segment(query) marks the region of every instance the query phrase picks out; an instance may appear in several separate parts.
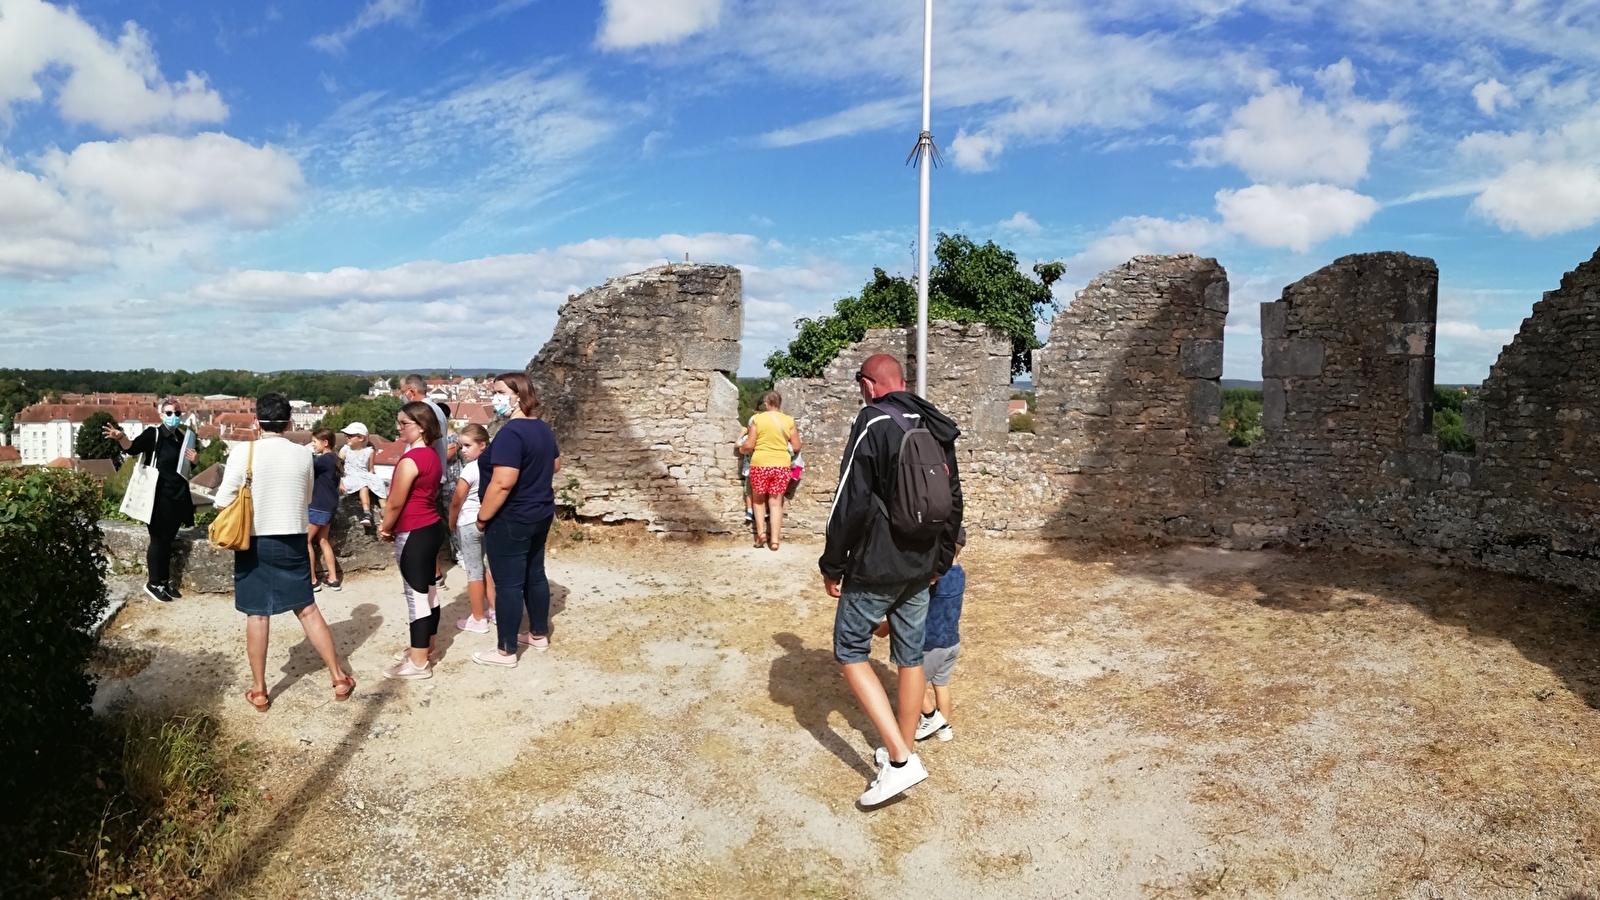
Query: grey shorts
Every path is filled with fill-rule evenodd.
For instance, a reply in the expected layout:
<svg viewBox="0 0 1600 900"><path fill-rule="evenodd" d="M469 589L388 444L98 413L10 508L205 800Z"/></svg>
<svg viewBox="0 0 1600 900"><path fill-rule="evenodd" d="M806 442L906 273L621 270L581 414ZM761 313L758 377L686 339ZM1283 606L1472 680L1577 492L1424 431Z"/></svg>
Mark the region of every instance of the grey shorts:
<svg viewBox="0 0 1600 900"><path fill-rule="evenodd" d="M458 526L455 532L458 539L459 550L457 556L457 561L466 572L469 582L480 582L485 580L485 562L483 536L474 523L470 522L464 525Z"/></svg>
<svg viewBox="0 0 1600 900"><path fill-rule="evenodd" d="M961 645L958 643L949 647L928 649L924 653L923 665L928 682L939 687L947 686L955 663L960 654Z"/></svg>

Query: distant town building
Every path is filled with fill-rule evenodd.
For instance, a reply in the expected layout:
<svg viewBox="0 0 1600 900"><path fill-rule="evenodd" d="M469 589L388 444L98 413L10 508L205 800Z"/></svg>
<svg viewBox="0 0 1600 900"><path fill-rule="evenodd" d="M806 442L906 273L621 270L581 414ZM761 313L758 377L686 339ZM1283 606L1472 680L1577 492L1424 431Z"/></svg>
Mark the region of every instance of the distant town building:
<svg viewBox="0 0 1600 900"><path fill-rule="evenodd" d="M309 431L315 428L328 411L328 407L316 406L307 401L294 400L290 401L292 428L298 431Z"/></svg>
<svg viewBox="0 0 1600 900"><path fill-rule="evenodd" d="M146 428L158 425L159 417L154 402L149 404L127 405L52 403L40 403L27 407L15 416L15 444L24 465L45 465L61 458L72 459L76 454L76 441L84 421L97 412L109 413L131 440Z"/></svg>
<svg viewBox="0 0 1600 900"><path fill-rule="evenodd" d="M0 468L10 468L23 465L20 451L17 448L9 446L0 446Z"/></svg>
<svg viewBox="0 0 1600 900"><path fill-rule="evenodd" d="M390 383L387 379L377 379L371 385L367 393L367 397L377 397L392 394L394 391Z"/></svg>

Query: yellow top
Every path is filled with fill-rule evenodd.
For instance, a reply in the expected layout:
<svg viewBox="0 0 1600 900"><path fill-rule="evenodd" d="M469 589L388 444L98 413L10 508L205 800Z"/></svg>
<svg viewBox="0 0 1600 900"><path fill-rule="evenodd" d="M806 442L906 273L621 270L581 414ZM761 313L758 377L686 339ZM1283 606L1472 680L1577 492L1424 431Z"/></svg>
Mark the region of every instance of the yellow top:
<svg viewBox="0 0 1600 900"><path fill-rule="evenodd" d="M795 423L791 417L777 411L760 411L753 415L751 421L755 424L757 436L755 448L750 461L752 467L788 467L792 464L788 441L784 436L784 431L792 439L795 433Z"/></svg>

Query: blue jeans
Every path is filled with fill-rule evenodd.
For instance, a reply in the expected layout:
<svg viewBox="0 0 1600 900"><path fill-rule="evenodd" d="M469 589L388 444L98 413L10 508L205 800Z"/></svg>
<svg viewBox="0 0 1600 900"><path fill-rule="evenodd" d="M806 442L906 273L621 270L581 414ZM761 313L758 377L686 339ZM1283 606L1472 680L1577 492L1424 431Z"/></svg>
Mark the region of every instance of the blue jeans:
<svg viewBox="0 0 1600 900"><path fill-rule="evenodd" d="M530 524L509 521L500 516L491 520L484 533L485 552L495 583L496 595L497 641L500 651L512 654L517 652L517 634L525 607L533 635L549 634L550 589L544 566L546 540L553 521L553 515Z"/></svg>
<svg viewBox="0 0 1600 900"><path fill-rule="evenodd" d="M886 617L890 624L890 659L896 666L913 667L922 665L930 586L926 578L897 585L866 585L846 584L838 600L834 630L834 651L836 659L843 665L869 660L873 629Z"/></svg>

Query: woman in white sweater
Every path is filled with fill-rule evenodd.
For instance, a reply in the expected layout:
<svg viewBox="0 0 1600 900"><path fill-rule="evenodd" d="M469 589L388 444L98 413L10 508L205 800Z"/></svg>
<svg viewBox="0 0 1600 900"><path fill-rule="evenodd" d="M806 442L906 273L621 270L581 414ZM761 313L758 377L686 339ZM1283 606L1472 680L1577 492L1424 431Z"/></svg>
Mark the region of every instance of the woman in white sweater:
<svg viewBox="0 0 1600 900"><path fill-rule="evenodd" d="M247 650L253 681L244 698L263 713L271 704L265 685L265 667L271 615L294 611L310 643L329 668L336 700L346 700L353 692L356 680L340 668L329 628L316 605L312 588L304 576L309 565L308 510L313 482L313 457L309 447L298 445L282 437L290 421L290 406L284 395L273 393L258 398L255 411L262 435L255 443L233 449L214 503L220 510L233 502L248 476L253 510L251 548L234 553L235 608L247 615Z"/></svg>

